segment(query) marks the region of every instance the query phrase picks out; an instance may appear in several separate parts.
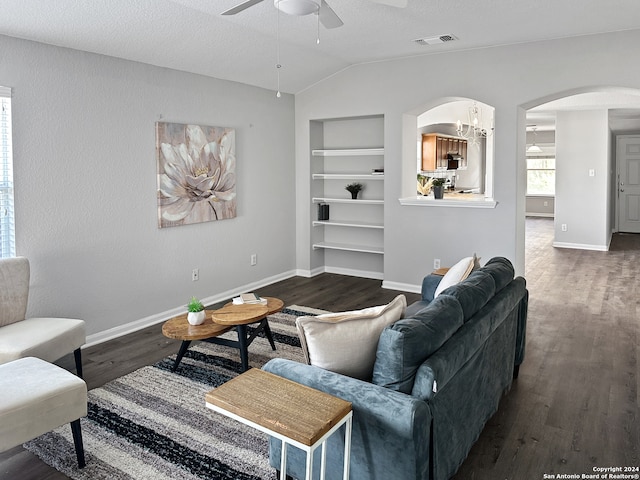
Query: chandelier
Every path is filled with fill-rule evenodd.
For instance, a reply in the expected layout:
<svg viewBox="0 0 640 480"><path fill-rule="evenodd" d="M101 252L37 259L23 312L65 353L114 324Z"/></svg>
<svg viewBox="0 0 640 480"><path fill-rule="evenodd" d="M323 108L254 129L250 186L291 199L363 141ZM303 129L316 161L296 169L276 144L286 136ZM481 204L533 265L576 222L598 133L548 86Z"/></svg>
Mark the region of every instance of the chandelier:
<svg viewBox="0 0 640 480"><path fill-rule="evenodd" d="M472 106L468 108L468 122L465 129L465 127L459 119L457 122L457 134L467 139L469 143L478 147L480 146L481 139L486 138L492 135L494 131L493 118L492 116L489 128L485 127L482 116L482 109L480 109L475 101Z"/></svg>

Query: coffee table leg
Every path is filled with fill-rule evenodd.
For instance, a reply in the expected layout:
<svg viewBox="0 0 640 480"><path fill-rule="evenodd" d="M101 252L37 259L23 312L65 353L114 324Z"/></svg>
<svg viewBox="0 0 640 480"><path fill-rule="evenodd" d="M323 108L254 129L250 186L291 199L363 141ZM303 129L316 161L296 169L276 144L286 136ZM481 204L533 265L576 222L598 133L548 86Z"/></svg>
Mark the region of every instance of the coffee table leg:
<svg viewBox="0 0 640 480"><path fill-rule="evenodd" d="M267 318L265 318L264 321L264 325L263 329L266 336L271 346L272 350L276 351L276 348L272 334Z"/></svg>
<svg viewBox="0 0 640 480"><path fill-rule="evenodd" d="M238 337L238 341L240 354L242 366L242 371L247 371L249 367L248 363L248 356L247 333L247 329L246 325L237 325L236 329Z"/></svg>
<svg viewBox="0 0 640 480"><path fill-rule="evenodd" d="M191 342L192 341L182 341L181 345L172 369L172 372L175 372L182 359L188 348Z"/></svg>

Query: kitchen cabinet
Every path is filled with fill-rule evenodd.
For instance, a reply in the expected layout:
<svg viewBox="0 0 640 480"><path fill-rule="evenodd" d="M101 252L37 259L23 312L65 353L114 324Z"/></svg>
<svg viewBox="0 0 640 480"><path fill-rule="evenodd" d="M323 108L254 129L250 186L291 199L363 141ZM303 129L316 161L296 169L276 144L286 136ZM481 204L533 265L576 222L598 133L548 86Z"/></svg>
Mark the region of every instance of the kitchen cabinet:
<svg viewBox="0 0 640 480"><path fill-rule="evenodd" d="M459 167L466 167L467 141L461 138L435 133L422 134L422 165L421 169L424 171L433 171L439 169L446 169L448 166L447 154L456 154L462 157Z"/></svg>

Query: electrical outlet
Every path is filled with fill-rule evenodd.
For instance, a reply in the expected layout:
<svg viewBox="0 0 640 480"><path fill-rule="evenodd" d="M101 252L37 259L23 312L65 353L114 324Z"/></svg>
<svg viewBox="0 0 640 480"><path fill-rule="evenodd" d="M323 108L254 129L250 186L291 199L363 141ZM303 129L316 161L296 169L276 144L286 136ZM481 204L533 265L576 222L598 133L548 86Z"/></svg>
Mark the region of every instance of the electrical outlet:
<svg viewBox="0 0 640 480"><path fill-rule="evenodd" d="M250 261L251 266L253 266L257 265L257 254L251 254Z"/></svg>
<svg viewBox="0 0 640 480"><path fill-rule="evenodd" d="M433 268L437 270L437 269L441 268L441 263L440 259L434 259L433 264Z"/></svg>
<svg viewBox="0 0 640 480"><path fill-rule="evenodd" d="M562 224L561 226L561 230L564 232L565 232L569 229L568 228L567 224Z"/></svg>
<svg viewBox="0 0 640 480"><path fill-rule="evenodd" d="M192 281L198 281L199 279L199 269L197 268L192 270Z"/></svg>

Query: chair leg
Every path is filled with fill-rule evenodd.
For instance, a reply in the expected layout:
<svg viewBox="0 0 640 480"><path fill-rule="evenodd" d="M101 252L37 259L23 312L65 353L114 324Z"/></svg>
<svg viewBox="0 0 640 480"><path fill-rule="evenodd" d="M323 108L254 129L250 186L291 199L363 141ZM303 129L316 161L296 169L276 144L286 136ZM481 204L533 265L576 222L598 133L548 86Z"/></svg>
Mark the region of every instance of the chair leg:
<svg viewBox="0 0 640 480"><path fill-rule="evenodd" d="M81 349L79 348L75 350L74 351L74 355L77 374L78 377L83 378L82 362L81 353Z"/></svg>
<svg viewBox="0 0 640 480"><path fill-rule="evenodd" d="M79 468L84 468L86 464L85 460L83 444L81 428L80 419L78 419L70 423L71 427L72 433Z"/></svg>

